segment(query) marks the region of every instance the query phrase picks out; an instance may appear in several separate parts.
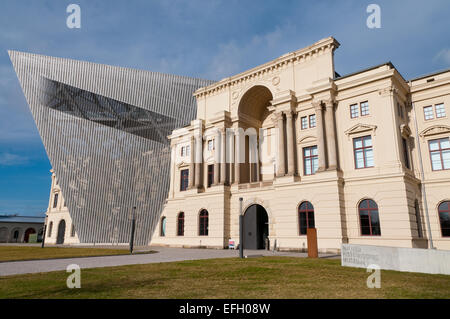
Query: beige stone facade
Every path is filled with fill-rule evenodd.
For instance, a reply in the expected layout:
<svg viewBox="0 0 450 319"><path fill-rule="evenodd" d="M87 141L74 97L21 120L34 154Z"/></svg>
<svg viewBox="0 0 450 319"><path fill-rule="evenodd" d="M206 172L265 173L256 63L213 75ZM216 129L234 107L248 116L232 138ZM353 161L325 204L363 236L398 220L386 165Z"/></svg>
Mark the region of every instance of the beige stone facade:
<svg viewBox="0 0 450 319"><path fill-rule="evenodd" d="M432 235L434 248L450 250L450 238L438 212L450 198L450 154L445 150L450 134L450 70L408 81L404 79L390 62L345 76L335 74L333 54L340 44L331 36L301 50L286 54L275 60L195 91L198 107L197 118L189 126L175 130L170 136L172 153L170 192L159 224L153 235L151 245L225 248L231 240L239 244L239 198L243 197L243 212L257 203L265 212L269 221L263 234L269 238L270 247L285 250L300 250L306 248L305 228L316 226L320 251L339 252L341 243L348 243L405 247L428 247Z"/></svg>
<svg viewBox="0 0 450 319"><path fill-rule="evenodd" d="M71 218L55 174L53 170L51 170L52 174L52 179L49 202L48 208L46 214L46 231L45 244L79 244L79 239L76 230ZM60 235L58 241L58 233Z"/></svg>

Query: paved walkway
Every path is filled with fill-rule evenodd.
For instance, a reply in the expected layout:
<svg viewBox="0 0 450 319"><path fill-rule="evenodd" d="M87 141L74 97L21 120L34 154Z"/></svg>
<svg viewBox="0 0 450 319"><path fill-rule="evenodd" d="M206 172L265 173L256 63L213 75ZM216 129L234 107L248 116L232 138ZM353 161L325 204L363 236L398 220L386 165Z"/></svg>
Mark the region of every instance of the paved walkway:
<svg viewBox="0 0 450 319"><path fill-rule="evenodd" d="M106 267L127 265L155 263L205 259L239 257L239 250L199 249L176 248L158 247L151 247L152 250L157 251L157 253L147 254L108 256L58 259L23 261L6 262L0 263L0 276L6 276L31 273L37 273L66 270L67 266L71 264L75 264L79 265L81 269L90 268ZM244 253L247 257L266 256L279 256L306 257L307 253L281 252L276 252L261 250L245 250ZM320 257L329 258L335 258L337 255L325 254L321 254Z"/></svg>

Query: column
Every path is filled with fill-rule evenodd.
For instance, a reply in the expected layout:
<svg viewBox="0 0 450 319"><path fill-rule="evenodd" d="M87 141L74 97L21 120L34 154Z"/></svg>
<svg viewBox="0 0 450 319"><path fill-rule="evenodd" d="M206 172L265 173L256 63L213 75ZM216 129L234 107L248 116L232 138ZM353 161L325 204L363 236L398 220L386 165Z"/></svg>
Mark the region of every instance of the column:
<svg viewBox="0 0 450 319"><path fill-rule="evenodd" d="M203 186L202 179L201 181L202 173L201 175L203 164L203 139L201 135L201 133L199 133L200 135L195 137L195 188L199 188Z"/></svg>
<svg viewBox="0 0 450 319"><path fill-rule="evenodd" d="M214 169L213 182L214 186L219 184L220 166L220 146L221 142L220 137L221 137L220 130L216 128L215 133L215 137L213 142L214 144L213 150L214 152Z"/></svg>
<svg viewBox="0 0 450 319"><path fill-rule="evenodd" d="M195 151L194 146L194 138L195 137L191 136L190 141L190 154L189 173L188 188L193 188L194 186L194 155Z"/></svg>
<svg viewBox="0 0 450 319"><path fill-rule="evenodd" d="M322 105L321 101L317 102L312 103L315 109L316 115L316 127L317 131L318 147L318 171L322 171L325 170L326 163L325 158L325 147L324 134L322 109Z"/></svg>
<svg viewBox="0 0 450 319"><path fill-rule="evenodd" d="M278 134L278 146L277 159L278 163L277 176L284 176L285 174L285 162L284 141L284 128L283 115L282 113L278 113L274 116L276 116L276 122Z"/></svg>
<svg viewBox="0 0 450 319"><path fill-rule="evenodd" d="M221 145L220 161L221 159L220 166L220 183L222 184L226 184L226 128L223 128L221 131Z"/></svg>
<svg viewBox="0 0 450 319"><path fill-rule="evenodd" d="M236 128L235 133L235 165L234 163L235 169L235 183L238 184L240 183L240 162L241 152L243 151L241 148L241 136L239 128Z"/></svg>
<svg viewBox="0 0 450 319"><path fill-rule="evenodd" d="M325 126L327 146L328 164L329 169L337 169L337 152L335 132L335 128L334 101L329 100L325 102L326 109L325 112Z"/></svg>
<svg viewBox="0 0 450 319"><path fill-rule="evenodd" d="M295 149L293 126L293 120L292 111L287 111L286 113L285 111L286 117L286 134L287 140L288 170L288 175L294 175L295 173Z"/></svg>

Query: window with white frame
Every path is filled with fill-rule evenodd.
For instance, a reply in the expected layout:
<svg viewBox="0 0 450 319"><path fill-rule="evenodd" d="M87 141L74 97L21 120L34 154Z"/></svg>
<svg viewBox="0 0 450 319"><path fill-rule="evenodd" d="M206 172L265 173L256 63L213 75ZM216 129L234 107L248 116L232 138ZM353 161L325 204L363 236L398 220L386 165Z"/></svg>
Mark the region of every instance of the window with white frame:
<svg viewBox="0 0 450 319"><path fill-rule="evenodd" d="M213 140L208 140L208 151L210 151L214 150L214 140L212 139Z"/></svg>
<svg viewBox="0 0 450 319"><path fill-rule="evenodd" d="M352 104L354 105L350 105L350 108L351 118L355 118L359 117L359 108L358 104Z"/></svg>
<svg viewBox="0 0 450 319"><path fill-rule="evenodd" d="M308 128L308 120L306 116L302 117L301 118L301 129L303 130Z"/></svg>
<svg viewBox="0 0 450 319"><path fill-rule="evenodd" d="M439 104L436 104L435 107L436 114L436 118L441 118L446 116L445 107L443 103Z"/></svg>
<svg viewBox="0 0 450 319"><path fill-rule="evenodd" d="M309 127L312 128L316 127L316 116L317 115L313 114L309 116Z"/></svg>
<svg viewBox="0 0 450 319"><path fill-rule="evenodd" d="M424 107L424 114L425 120L429 120L434 119L434 117L433 106L426 106L428 107Z"/></svg>

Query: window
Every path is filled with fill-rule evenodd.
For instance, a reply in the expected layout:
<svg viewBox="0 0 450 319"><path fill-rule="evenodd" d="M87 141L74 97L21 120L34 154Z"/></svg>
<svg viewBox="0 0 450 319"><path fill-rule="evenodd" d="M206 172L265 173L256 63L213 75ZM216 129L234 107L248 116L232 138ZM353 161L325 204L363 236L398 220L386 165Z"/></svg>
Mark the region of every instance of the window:
<svg viewBox="0 0 450 319"><path fill-rule="evenodd" d="M189 170L187 169L183 169L185 170L181 170L180 174L181 178L180 183L180 191L184 191L187 190L188 186L189 178Z"/></svg>
<svg viewBox="0 0 450 319"><path fill-rule="evenodd" d="M364 137L356 138L353 140L354 146L354 150L355 166L357 169L362 168L366 168L373 167L374 165L373 150L371 136L366 136Z"/></svg>
<svg viewBox="0 0 450 319"><path fill-rule="evenodd" d="M441 203L438 208L440 223L442 236L445 237L450 237L450 201L446 201Z"/></svg>
<svg viewBox="0 0 450 319"><path fill-rule="evenodd" d="M202 236L208 236L208 212L207 210L203 210L200 212L199 219L199 235Z"/></svg>
<svg viewBox="0 0 450 319"><path fill-rule="evenodd" d="M361 116L364 116L369 115L369 106L367 101L363 102L360 105L361 112Z"/></svg>
<svg viewBox="0 0 450 319"><path fill-rule="evenodd" d="M407 139L403 138L402 139L403 149L404 161L405 167L409 169L411 168L410 165L409 155Z"/></svg>
<svg viewBox="0 0 450 319"><path fill-rule="evenodd" d="M304 170L304 174L307 175L311 175L315 173L317 171L318 167L318 155L317 146L313 146L309 147L303 148L303 154Z"/></svg>
<svg viewBox="0 0 450 319"><path fill-rule="evenodd" d="M350 105L350 108L351 118L355 118L359 117L359 109L358 104L352 104L354 105Z"/></svg>
<svg viewBox="0 0 450 319"><path fill-rule="evenodd" d="M310 115L309 118L309 127L312 128L316 127L316 115L314 114L312 115Z"/></svg>
<svg viewBox="0 0 450 319"><path fill-rule="evenodd" d="M49 227L47 234L47 237L51 237L52 234L53 222L50 222Z"/></svg>
<svg viewBox="0 0 450 319"><path fill-rule="evenodd" d="M299 225L299 234L302 235L306 235L307 233L307 229L309 228L313 228L315 227L314 216L314 210L313 205L309 202L302 202L298 209Z"/></svg>
<svg viewBox="0 0 450 319"><path fill-rule="evenodd" d="M305 117L301 117L301 129L303 130L308 128L308 121L306 115Z"/></svg>
<svg viewBox="0 0 450 319"><path fill-rule="evenodd" d="M190 154L190 146L185 146L181 147L181 155L182 157L187 156L191 155Z"/></svg>
<svg viewBox="0 0 450 319"><path fill-rule="evenodd" d="M160 228L160 235L161 237L165 237L166 229L166 217L162 217L161 219Z"/></svg>
<svg viewBox="0 0 450 319"><path fill-rule="evenodd" d="M433 140L429 141L429 147L432 169L433 171L450 169L450 142L449 138L443 138L441 139Z"/></svg>
<svg viewBox="0 0 450 319"><path fill-rule="evenodd" d="M210 151L214 150L214 140L208 140L208 151Z"/></svg>
<svg viewBox="0 0 450 319"><path fill-rule="evenodd" d="M428 107L424 107L424 112L425 120L430 120L434 118L433 109L433 107L431 106L426 106Z"/></svg>
<svg viewBox="0 0 450 319"><path fill-rule="evenodd" d="M436 104L435 106L436 114L436 118L441 118L446 116L444 104L442 103L440 104Z"/></svg>
<svg viewBox="0 0 450 319"><path fill-rule="evenodd" d="M75 237L75 229L74 224L72 224L71 229L71 237Z"/></svg>
<svg viewBox="0 0 450 319"><path fill-rule="evenodd" d="M177 235L180 236L184 236L184 212L180 212L177 219Z"/></svg>
<svg viewBox="0 0 450 319"><path fill-rule="evenodd" d="M380 236L381 234L380 224L377 204L372 200L367 200L362 201L359 206L359 215L360 219L361 235L368 236Z"/></svg>
<svg viewBox="0 0 450 319"><path fill-rule="evenodd" d="M214 165L208 165L208 172L207 183L207 187L211 187L212 183L213 185L214 179Z"/></svg>
<svg viewBox="0 0 450 319"><path fill-rule="evenodd" d="M58 195L59 195L57 192L55 195L54 193L53 208L56 208L58 203Z"/></svg>

